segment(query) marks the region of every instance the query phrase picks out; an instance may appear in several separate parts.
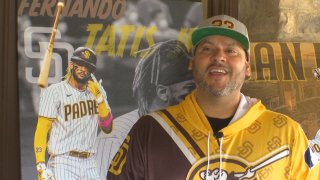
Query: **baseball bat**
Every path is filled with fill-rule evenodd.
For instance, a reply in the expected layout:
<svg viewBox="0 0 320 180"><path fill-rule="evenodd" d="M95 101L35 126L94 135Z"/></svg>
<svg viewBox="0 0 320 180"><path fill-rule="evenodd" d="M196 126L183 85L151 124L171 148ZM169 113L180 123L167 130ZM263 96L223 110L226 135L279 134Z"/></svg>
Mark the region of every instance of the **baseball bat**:
<svg viewBox="0 0 320 180"><path fill-rule="evenodd" d="M64 8L64 3L62 2L58 2L57 7L57 9L53 26L49 42L48 47L46 51L44 56L43 61L42 67L39 76L38 81L37 83L40 88L44 88L47 86L48 80L48 76L49 74L52 57L53 50L56 32L57 30L59 19L63 6Z"/></svg>

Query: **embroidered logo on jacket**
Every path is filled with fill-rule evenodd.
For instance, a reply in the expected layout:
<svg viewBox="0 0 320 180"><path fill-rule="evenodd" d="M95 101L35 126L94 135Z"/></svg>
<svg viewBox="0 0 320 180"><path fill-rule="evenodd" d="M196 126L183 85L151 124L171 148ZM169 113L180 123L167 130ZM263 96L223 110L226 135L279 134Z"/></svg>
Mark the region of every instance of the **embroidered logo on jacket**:
<svg viewBox="0 0 320 180"><path fill-rule="evenodd" d="M288 148L282 148L268 154L254 162L249 162L244 159L240 157L232 156L223 156L221 160L222 160L222 168L220 173L220 159L217 155L210 158L209 163L209 168L207 172L207 157L201 159L195 163L189 171L187 176L187 180L207 180L205 179L214 180L219 180L221 174L221 179L224 180L231 179L231 180L235 179L239 180L240 179L251 179L257 176L258 171L264 168L268 168L268 166L288 156L290 152ZM226 166L228 170L222 169Z"/></svg>

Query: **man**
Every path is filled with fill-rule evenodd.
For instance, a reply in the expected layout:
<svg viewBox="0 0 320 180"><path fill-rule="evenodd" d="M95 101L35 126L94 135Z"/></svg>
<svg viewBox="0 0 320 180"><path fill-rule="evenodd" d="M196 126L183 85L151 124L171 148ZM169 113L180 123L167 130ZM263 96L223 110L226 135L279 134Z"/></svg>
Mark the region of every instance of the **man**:
<svg viewBox="0 0 320 180"><path fill-rule="evenodd" d="M188 70L189 60L189 55L185 46L180 41L174 40L169 40L169 41L158 43L147 50L146 54L139 62L136 68L133 84L133 93L138 105L138 109L134 110L115 119L114 120L113 131L109 134L99 133L97 140L97 154L96 158L98 166L100 169L100 175L101 179L105 179L111 161L126 137L132 127L141 116L153 111L166 107L170 105L174 105L181 101L186 95L194 89L194 83L191 71Z"/></svg>
<svg viewBox="0 0 320 180"><path fill-rule="evenodd" d="M38 120L34 141L34 148L36 159L38 175L39 179L50 179L54 178L58 180L87 179L99 179L99 177L94 157L94 144L97 134L98 124L104 132L109 133L112 129L112 116L106 98L106 94L102 87L96 80L92 73L96 71L96 55L90 48L80 47L74 51L64 81L54 84L43 90L41 95ZM45 161L45 154L47 145L50 157L46 168ZM50 133L49 139L47 144L47 134Z"/></svg>
<svg viewBox="0 0 320 180"><path fill-rule="evenodd" d="M239 21L227 15L218 15L203 21L192 33L193 57L191 61L191 67L197 88L179 104L140 118L128 135L112 162L107 176L108 180L121 179L164 179L168 180L179 179L285 179L318 179L317 175L318 171L311 172L304 160L303 155L307 148L308 141L300 125L287 116L267 110L260 100L244 96L240 91L246 77L250 77L250 59L249 50L250 44L246 27Z"/></svg>

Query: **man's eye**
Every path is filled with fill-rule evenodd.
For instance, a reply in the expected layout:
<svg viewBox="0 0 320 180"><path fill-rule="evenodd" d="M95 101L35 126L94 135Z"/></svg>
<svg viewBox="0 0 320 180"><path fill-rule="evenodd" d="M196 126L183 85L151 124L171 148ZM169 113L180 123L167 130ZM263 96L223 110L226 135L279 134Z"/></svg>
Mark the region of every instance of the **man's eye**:
<svg viewBox="0 0 320 180"><path fill-rule="evenodd" d="M227 48L226 53L231 54L237 54L237 51L233 49L228 49Z"/></svg>
<svg viewBox="0 0 320 180"><path fill-rule="evenodd" d="M202 50L206 52L211 52L213 49L209 47L203 47Z"/></svg>

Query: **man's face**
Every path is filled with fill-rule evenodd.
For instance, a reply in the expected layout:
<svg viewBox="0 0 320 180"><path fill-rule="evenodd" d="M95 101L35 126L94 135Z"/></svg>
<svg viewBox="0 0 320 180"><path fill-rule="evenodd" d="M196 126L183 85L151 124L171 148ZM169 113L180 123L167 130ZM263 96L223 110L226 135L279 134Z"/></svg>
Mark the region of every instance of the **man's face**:
<svg viewBox="0 0 320 180"><path fill-rule="evenodd" d="M222 36L210 36L200 42L195 51L195 54L191 62L192 71L198 88L215 96L226 96L236 91L240 91L241 88L246 76L250 77L250 66L246 59L246 54L240 43L235 40L228 37Z"/></svg>
<svg viewBox="0 0 320 180"><path fill-rule="evenodd" d="M184 81L170 85L168 87L170 92L169 95L169 104L172 105L177 104L182 100L184 99L186 95L190 93L195 87L195 83L194 80L188 80Z"/></svg>
<svg viewBox="0 0 320 180"><path fill-rule="evenodd" d="M86 67L84 63L76 63L74 62L72 63L73 69L72 77L79 83L82 84L84 84L89 80L90 76L90 72L88 68Z"/></svg>

